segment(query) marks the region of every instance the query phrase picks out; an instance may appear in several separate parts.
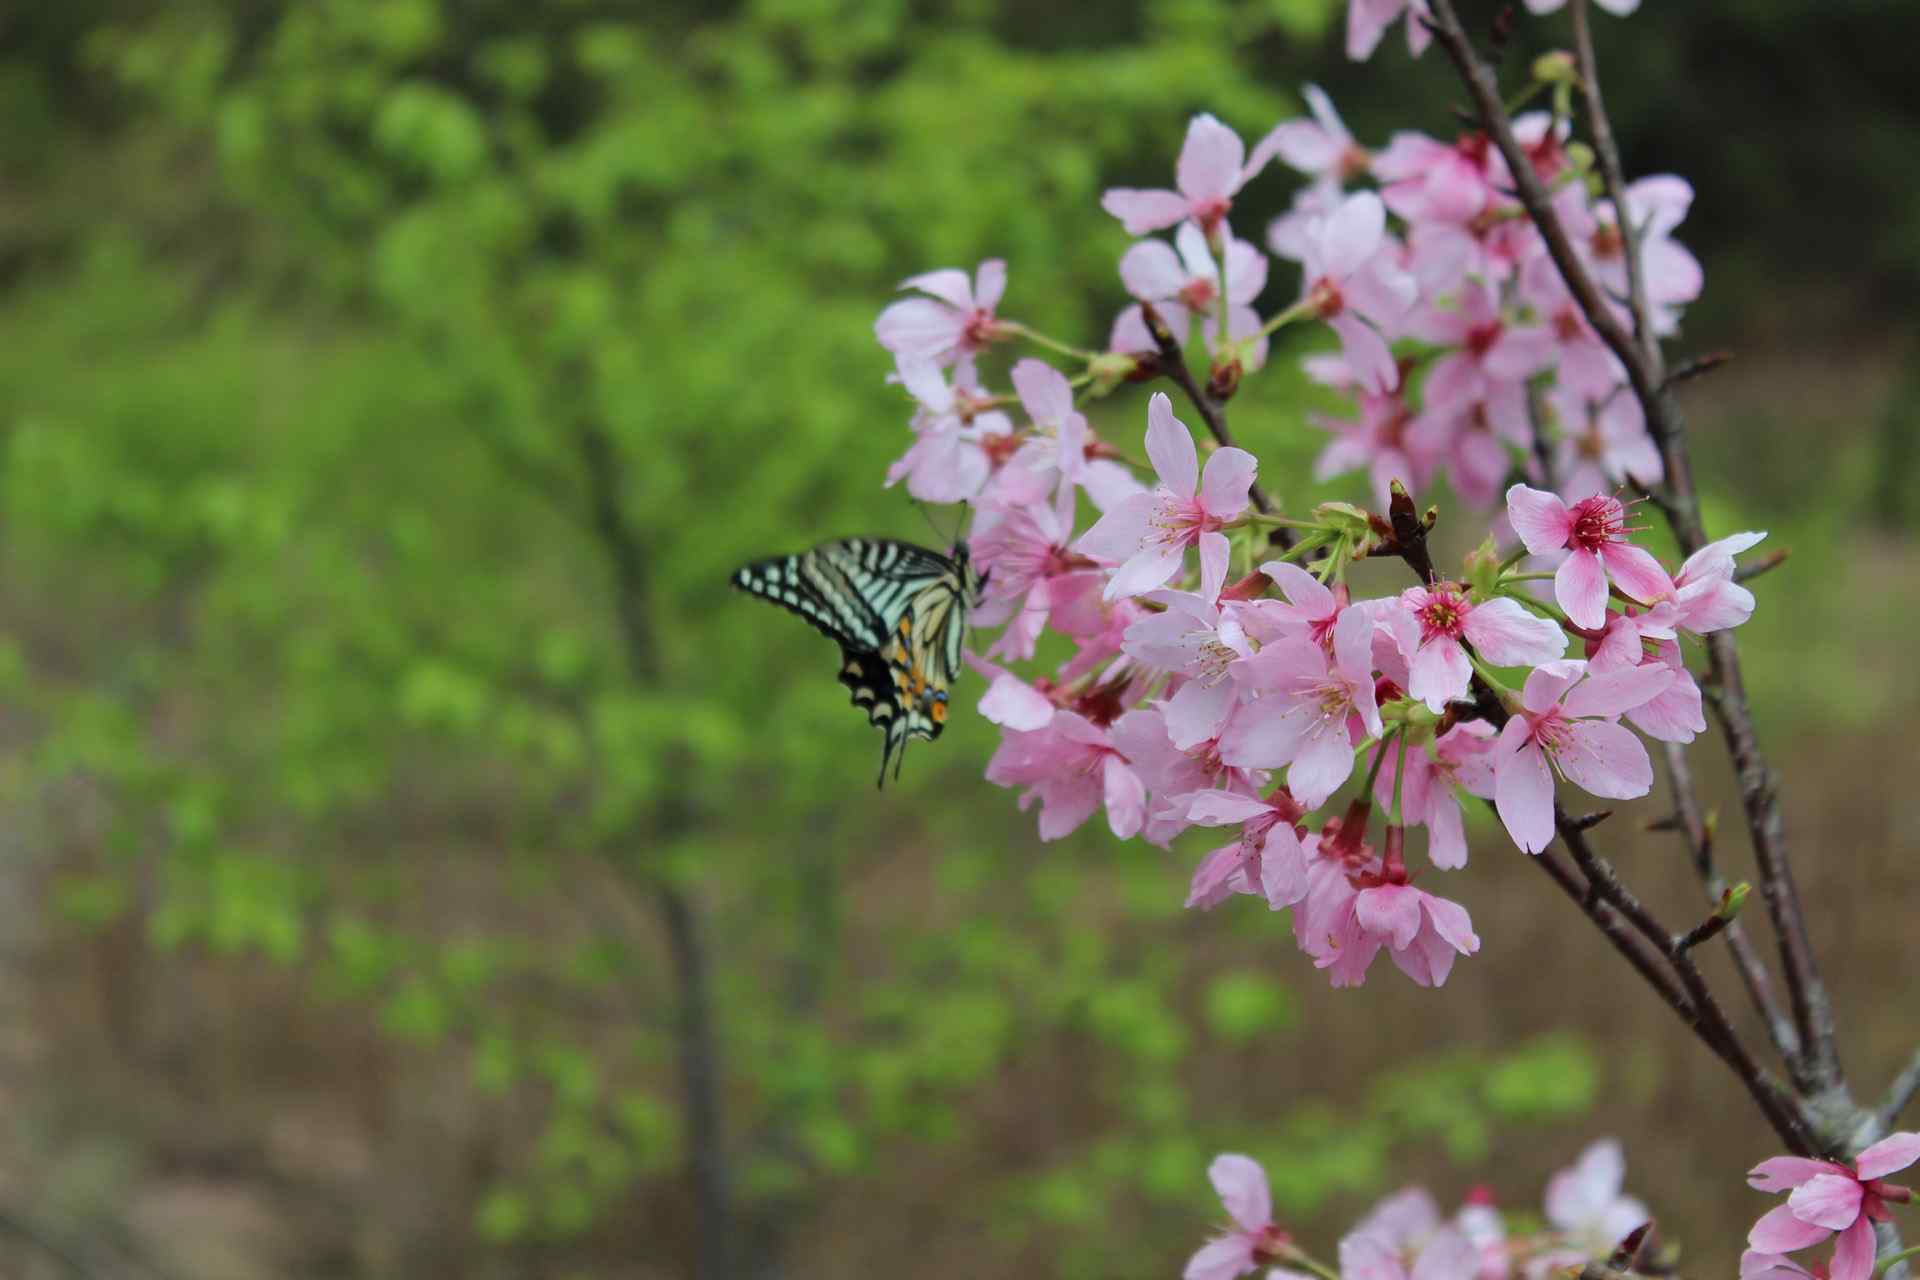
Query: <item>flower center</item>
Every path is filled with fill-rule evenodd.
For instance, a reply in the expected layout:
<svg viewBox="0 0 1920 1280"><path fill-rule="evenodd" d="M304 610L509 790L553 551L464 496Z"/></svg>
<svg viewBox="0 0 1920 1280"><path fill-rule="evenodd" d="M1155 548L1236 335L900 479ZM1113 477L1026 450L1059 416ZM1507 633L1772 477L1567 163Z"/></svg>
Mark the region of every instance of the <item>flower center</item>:
<svg viewBox="0 0 1920 1280"><path fill-rule="evenodd" d="M1190 211L1202 230L1210 240L1214 233L1225 218L1231 207L1231 200L1224 197L1218 197L1194 205Z"/></svg>
<svg viewBox="0 0 1920 1280"><path fill-rule="evenodd" d="M1212 307L1218 296L1218 291L1215 281L1203 277L1193 277L1180 290L1178 296L1180 301L1190 309L1203 312Z"/></svg>
<svg viewBox="0 0 1920 1280"><path fill-rule="evenodd" d="M1504 327L1502 322L1496 320L1488 324L1472 328L1466 336L1464 345L1469 353L1477 359L1483 358L1502 334Z"/></svg>
<svg viewBox="0 0 1920 1280"><path fill-rule="evenodd" d="M1307 294L1308 307L1317 318L1329 319L1338 315L1344 310L1344 300L1339 286L1329 277L1321 277L1313 283Z"/></svg>
<svg viewBox="0 0 1920 1280"><path fill-rule="evenodd" d="M992 312L986 309L975 309L968 316L963 332L962 344L970 349L980 349L988 345L996 335L996 321Z"/></svg>
<svg viewBox="0 0 1920 1280"><path fill-rule="evenodd" d="M1589 240L1592 251L1597 258L1605 260L1622 256L1624 251L1624 237L1616 225L1609 223L1598 226Z"/></svg>
<svg viewBox="0 0 1920 1280"><path fill-rule="evenodd" d="M1625 522L1626 508L1616 497L1598 495L1583 500L1572 508L1572 528L1568 543L1576 548L1595 552L1608 543L1624 541L1628 531Z"/></svg>
<svg viewBox="0 0 1920 1280"><path fill-rule="evenodd" d="M1556 337L1563 343L1571 343L1583 337L1583 321L1574 308L1569 306L1560 309L1553 317L1553 329Z"/></svg>
<svg viewBox="0 0 1920 1280"><path fill-rule="evenodd" d="M1440 637L1456 639L1461 635L1465 621L1471 607L1462 594L1448 590L1435 590L1428 593L1426 601L1415 613L1422 625L1424 641Z"/></svg>

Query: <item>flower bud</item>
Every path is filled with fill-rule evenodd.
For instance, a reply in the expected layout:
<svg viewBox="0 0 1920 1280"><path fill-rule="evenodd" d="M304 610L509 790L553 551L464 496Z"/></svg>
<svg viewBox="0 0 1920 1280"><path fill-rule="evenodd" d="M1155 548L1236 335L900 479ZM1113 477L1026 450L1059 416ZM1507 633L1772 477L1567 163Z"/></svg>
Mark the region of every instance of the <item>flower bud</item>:
<svg viewBox="0 0 1920 1280"><path fill-rule="evenodd" d="M1538 82L1557 85L1570 85L1577 82L1578 73L1574 56L1566 50L1556 50L1541 55L1535 59L1532 65L1532 76Z"/></svg>

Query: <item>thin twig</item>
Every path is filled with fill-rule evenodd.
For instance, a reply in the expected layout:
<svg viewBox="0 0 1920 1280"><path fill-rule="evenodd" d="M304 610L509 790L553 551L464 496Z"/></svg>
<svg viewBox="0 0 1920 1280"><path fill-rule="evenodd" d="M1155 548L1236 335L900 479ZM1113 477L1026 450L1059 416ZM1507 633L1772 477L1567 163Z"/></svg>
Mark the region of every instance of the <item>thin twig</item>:
<svg viewBox="0 0 1920 1280"><path fill-rule="evenodd" d="M1678 402L1662 373L1657 342L1650 342L1651 357L1624 328L1574 248L1544 186L1513 131L1493 73L1475 51L1450 0L1431 0L1431 28L1473 95L1482 123L1511 170L1517 197L1540 232L1551 257L1589 324L1621 361L1662 457L1669 494L1663 507L1684 555L1695 552L1706 542ZM1710 680L1716 687L1715 707L1739 780L1743 808L1760 875L1762 893L1779 942L1785 980L1809 1070L1823 1092L1844 1098L1845 1085L1835 1042L1831 1001L1813 956L1799 895L1786 859L1776 780L1758 747L1734 641L1727 631L1709 636Z"/></svg>
<svg viewBox="0 0 1920 1280"><path fill-rule="evenodd" d="M1624 171L1604 103L1591 34L1589 0L1572 0L1571 17L1577 64L1589 126L1605 189L1615 212L1617 228L1622 240L1629 288L1629 301L1642 356L1656 377L1661 373L1662 357L1652 315L1640 251L1641 228L1633 223L1625 193Z"/></svg>
<svg viewBox="0 0 1920 1280"><path fill-rule="evenodd" d="M1737 565L1732 579L1737 583L1745 583L1770 571L1785 562L1791 556L1791 549L1783 547L1743 565Z"/></svg>
<svg viewBox="0 0 1920 1280"><path fill-rule="evenodd" d="M1216 442L1223 447L1237 447L1228 427L1224 405L1195 382L1187 365L1184 351L1173 333L1151 303L1142 303L1143 318L1158 350L1158 370L1181 388L1203 420ZM1256 508L1263 514L1273 514L1278 508L1256 481L1249 487L1249 495ZM1274 526L1269 540L1284 549L1293 546L1292 532L1283 526Z"/></svg>
<svg viewBox="0 0 1920 1280"><path fill-rule="evenodd" d="M1700 807L1685 749L1680 743L1665 743L1662 755L1676 808L1677 825L1684 838L1696 872L1710 901L1718 902L1729 887L1714 862L1710 832ZM1800 1051L1799 1039L1791 1019L1780 1006L1772 988L1771 975L1737 920L1727 925L1728 945L1738 973L1774 1047L1791 1072L1796 1072Z"/></svg>
<svg viewBox="0 0 1920 1280"><path fill-rule="evenodd" d="M1877 1110L1883 1128L1892 1129L1901 1113L1920 1092L1920 1049L1916 1049L1912 1057L1896 1076Z"/></svg>

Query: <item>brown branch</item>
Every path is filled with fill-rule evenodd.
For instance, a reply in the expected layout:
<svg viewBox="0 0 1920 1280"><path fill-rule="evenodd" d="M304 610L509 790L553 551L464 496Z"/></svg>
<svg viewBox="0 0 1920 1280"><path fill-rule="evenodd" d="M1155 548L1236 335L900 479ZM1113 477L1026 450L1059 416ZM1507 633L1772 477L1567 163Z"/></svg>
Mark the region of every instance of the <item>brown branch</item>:
<svg viewBox="0 0 1920 1280"><path fill-rule="evenodd" d="M1577 64L1588 123L1607 195L1613 206L1625 256L1630 305L1642 355L1652 373L1661 381L1662 357L1650 307L1640 249L1641 229L1632 221L1625 193L1626 184L1620 157L1603 100L1590 29L1590 0L1572 0L1571 17Z"/></svg>
<svg viewBox="0 0 1920 1280"><path fill-rule="evenodd" d="M1182 389L1218 444L1223 447L1237 447L1228 427L1224 403L1196 383L1187 365L1184 350L1168 326L1151 303L1141 303L1144 321L1158 349L1157 370ZM1273 514L1278 508L1256 481L1250 487L1249 494L1254 505L1262 514ZM1271 529L1270 541L1284 549L1293 546L1292 532L1282 525Z"/></svg>
<svg viewBox="0 0 1920 1280"><path fill-rule="evenodd" d="M1431 27L1474 98L1482 123L1508 165L1520 202L1540 232L1551 257L1589 324L1621 361L1663 460L1666 490L1661 504L1684 555L1706 545L1678 401L1663 374L1659 349L1649 328L1646 350L1626 331L1576 252L1544 186L1516 136L1500 98L1496 76L1475 51L1450 0L1431 0ZM1785 979L1809 1074L1820 1090L1844 1099L1844 1080L1835 1043L1832 1008L1808 939L1801 902L1786 859L1776 780L1759 749L1733 638L1721 631L1707 638L1715 706L1740 784L1742 806L1758 866L1763 897L1779 943ZM1589 109L1604 119L1604 109L1596 94L1588 100ZM1631 230L1623 216L1622 235Z"/></svg>
<svg viewBox="0 0 1920 1280"><path fill-rule="evenodd" d="M1710 901L1719 902L1728 887L1713 859L1711 834L1700 807L1685 749L1678 743L1665 743L1663 757L1676 808L1675 817L1697 874ZM1791 1019L1780 1006L1772 988L1771 975L1737 920L1727 924L1728 945L1739 975L1776 1051L1800 1084L1797 1071L1801 1044Z"/></svg>

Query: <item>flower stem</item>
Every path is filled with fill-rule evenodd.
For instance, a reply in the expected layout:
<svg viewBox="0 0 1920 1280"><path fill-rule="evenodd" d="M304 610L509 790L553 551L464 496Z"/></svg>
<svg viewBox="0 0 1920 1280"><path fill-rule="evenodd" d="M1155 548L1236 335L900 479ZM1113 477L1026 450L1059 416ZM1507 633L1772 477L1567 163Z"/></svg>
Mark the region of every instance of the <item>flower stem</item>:
<svg viewBox="0 0 1920 1280"><path fill-rule="evenodd" d="M1402 794L1402 785L1406 770L1407 736L1403 730L1398 736L1398 750L1389 825L1397 827L1403 825L1401 804Z"/></svg>
<svg viewBox="0 0 1920 1280"><path fill-rule="evenodd" d="M1052 338L1016 321L1003 321L999 324L1004 331L1024 338L1046 348L1082 361L1091 361L1096 353L1069 345Z"/></svg>
<svg viewBox="0 0 1920 1280"><path fill-rule="evenodd" d="M1284 310L1265 323L1260 332L1261 337L1271 337L1275 332L1289 324L1312 317L1317 310L1309 300L1303 299L1292 306Z"/></svg>
<svg viewBox="0 0 1920 1280"><path fill-rule="evenodd" d="M1398 738L1404 755L1404 733L1396 729L1382 736L1380 747L1371 764L1360 794L1362 798L1371 797L1379 774L1387 754L1386 738ZM1397 806L1392 819L1397 823Z"/></svg>
<svg viewBox="0 0 1920 1280"><path fill-rule="evenodd" d="M1920 1246L1914 1246L1895 1253L1878 1260L1875 1267L1874 1275L1882 1275L1896 1264L1920 1256Z"/></svg>

